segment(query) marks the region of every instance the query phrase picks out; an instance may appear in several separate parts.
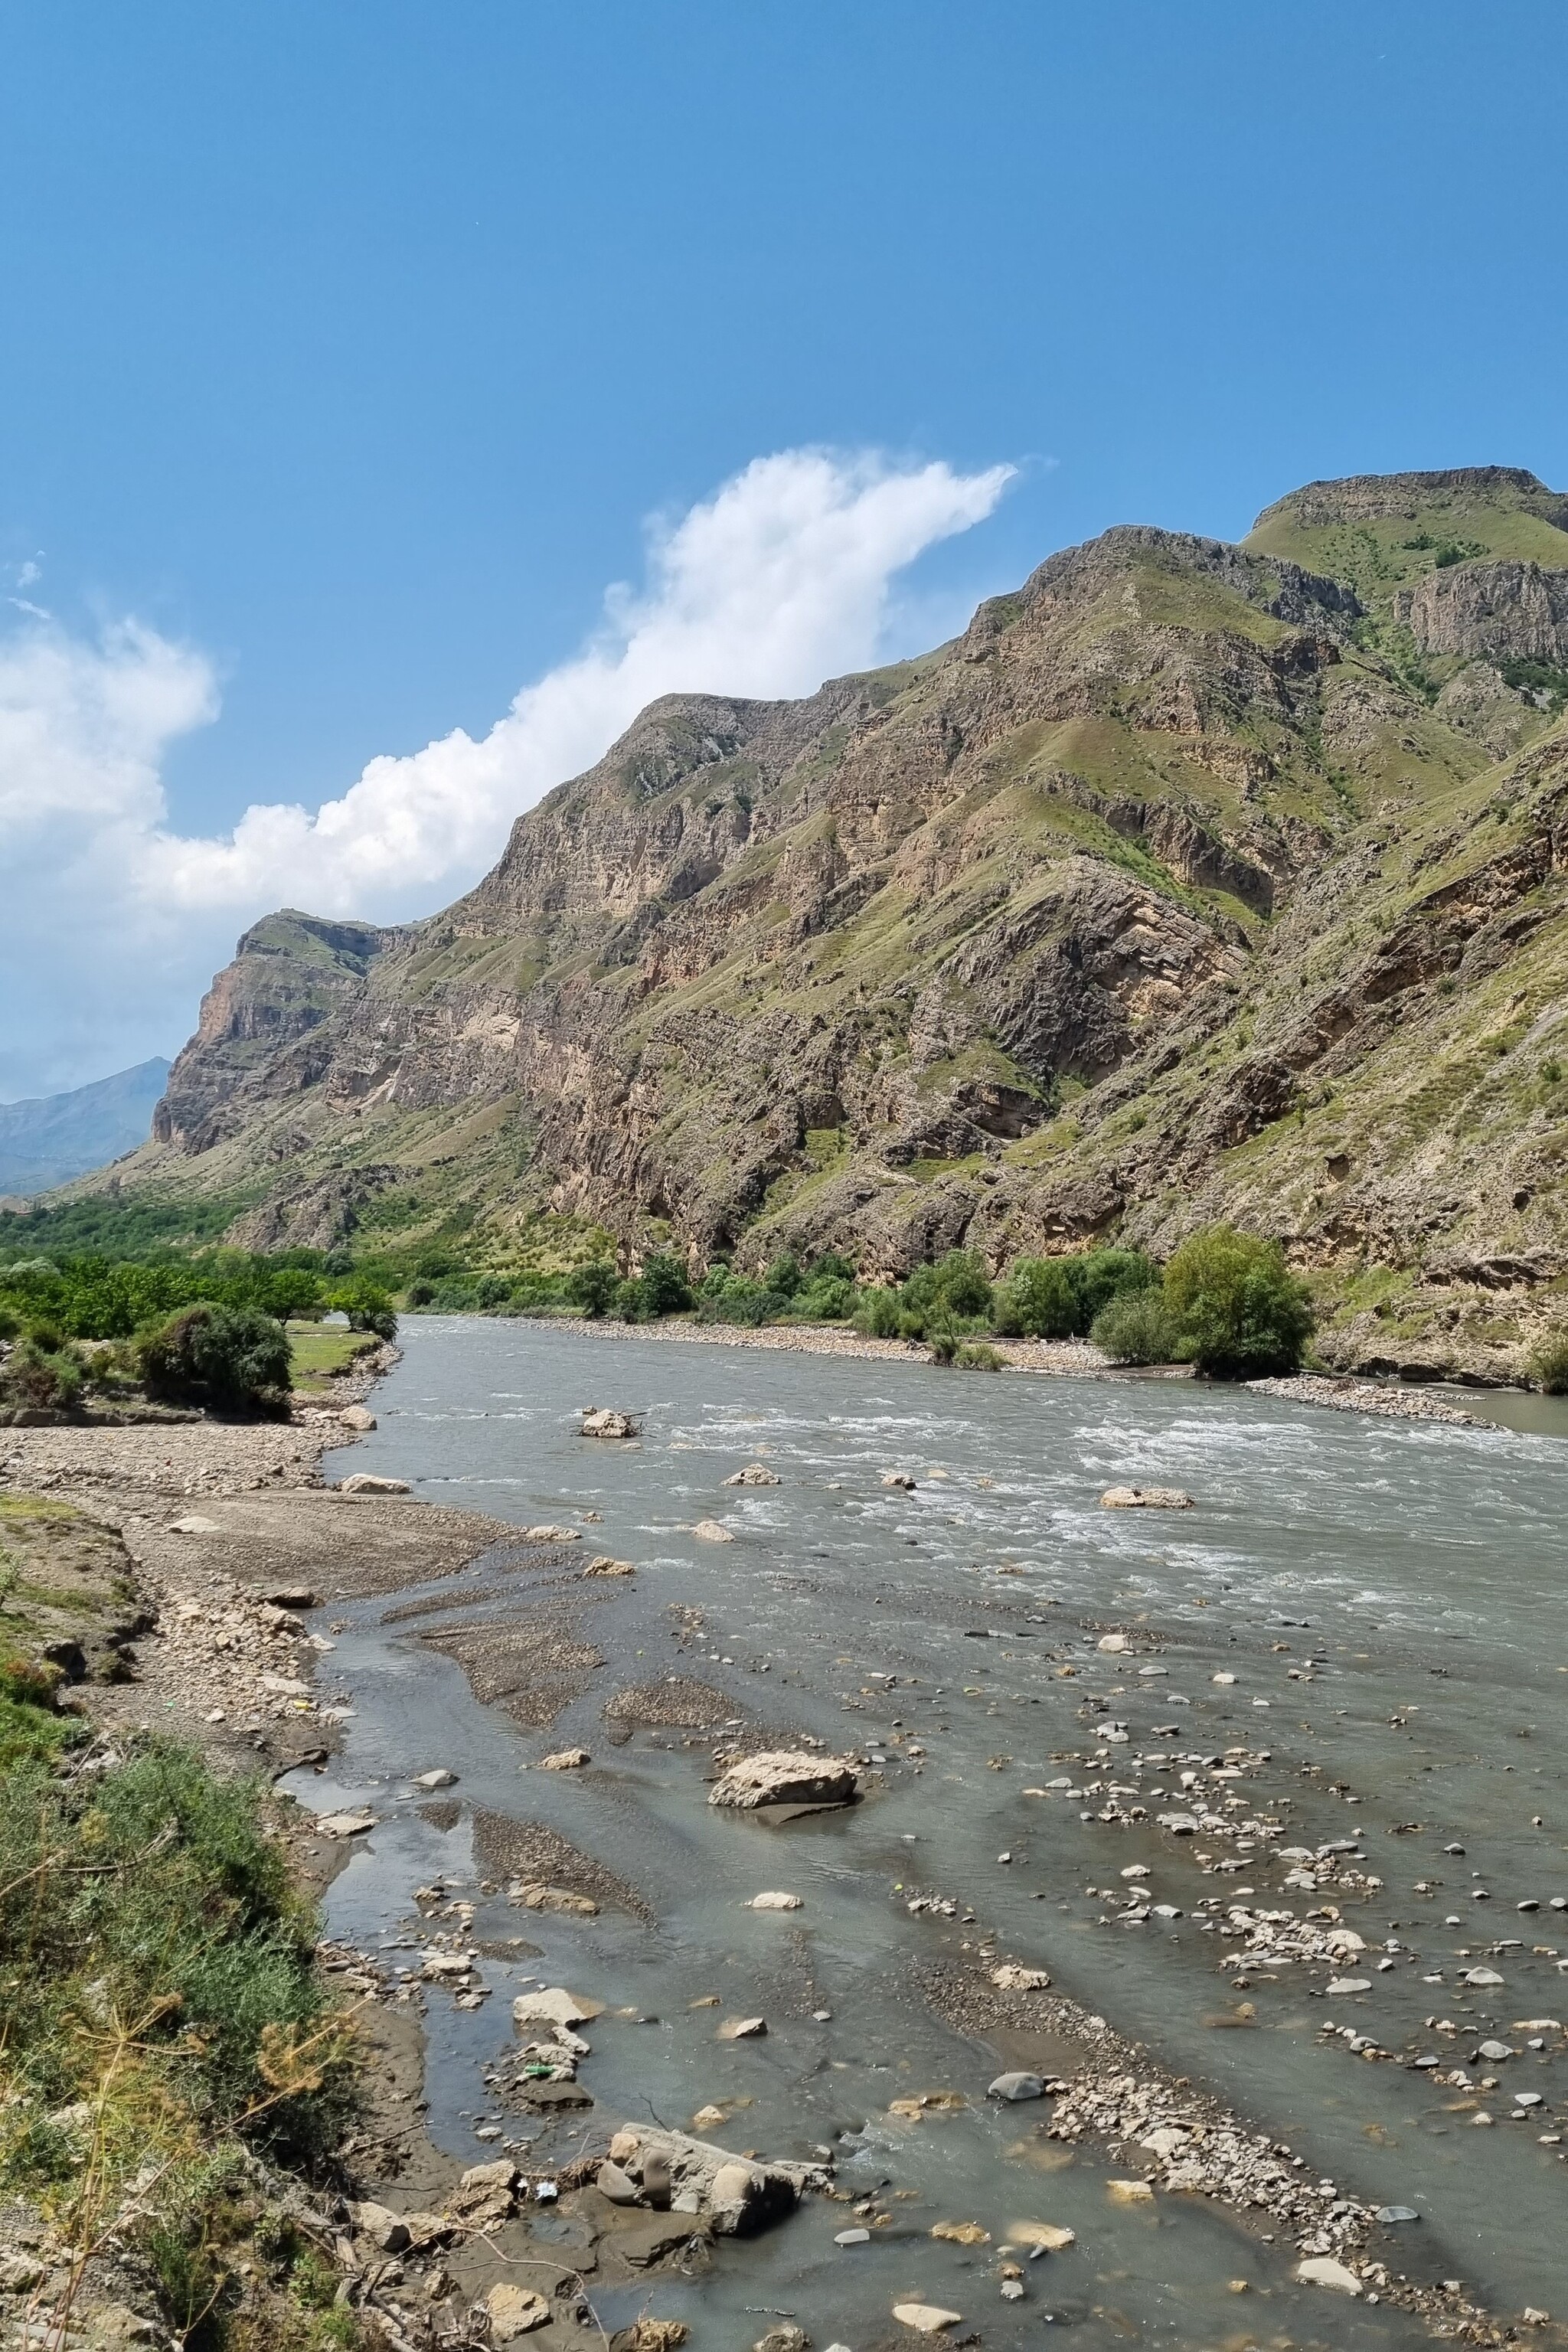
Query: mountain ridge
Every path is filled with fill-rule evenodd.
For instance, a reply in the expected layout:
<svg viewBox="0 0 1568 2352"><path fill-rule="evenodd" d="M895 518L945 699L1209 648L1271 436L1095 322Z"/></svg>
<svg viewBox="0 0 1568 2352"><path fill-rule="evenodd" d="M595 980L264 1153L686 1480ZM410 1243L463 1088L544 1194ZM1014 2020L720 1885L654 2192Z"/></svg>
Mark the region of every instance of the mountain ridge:
<svg viewBox="0 0 1568 2352"><path fill-rule="evenodd" d="M160 1055L97 1081L55 1095L0 1103L0 1193L29 1194L50 1190L136 1148L148 1135L152 1117L172 1066L167 1057Z"/></svg>
<svg viewBox="0 0 1568 2352"><path fill-rule="evenodd" d="M672 1241L697 1259L834 1244L883 1275L963 1241L992 1259L1118 1234L1162 1248L1215 1214L1279 1232L1324 1291L1326 1350L1342 1361L1504 1370L1562 1312L1568 1269L1554 1039L1568 972L1568 677L1557 657L1558 573L1568 584L1568 501L1520 468L1463 468L1310 486L1268 509L1242 545L1131 524L1053 555L933 653L782 703L679 694L649 705L600 761L519 818L492 872L440 915L391 930L284 913L254 927L209 996L126 1183L232 1189L248 1242L467 1234L466 1247L525 1265L613 1238L625 1260Z"/></svg>

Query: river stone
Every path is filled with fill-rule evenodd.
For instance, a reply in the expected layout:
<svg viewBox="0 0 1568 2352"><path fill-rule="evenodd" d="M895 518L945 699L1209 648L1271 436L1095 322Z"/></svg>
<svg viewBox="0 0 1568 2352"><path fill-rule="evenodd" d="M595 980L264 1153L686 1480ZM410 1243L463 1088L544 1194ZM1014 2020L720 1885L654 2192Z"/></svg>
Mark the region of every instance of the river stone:
<svg viewBox="0 0 1568 2352"><path fill-rule="evenodd" d="M550 1523L529 1527L523 1530L522 1540L539 1543L554 1543L575 1542L581 1540L581 1533L577 1528Z"/></svg>
<svg viewBox="0 0 1568 2352"><path fill-rule="evenodd" d="M1369 1979L1352 1978L1332 1978L1326 1988L1330 1995L1349 1995L1368 1992L1371 1989Z"/></svg>
<svg viewBox="0 0 1568 2352"><path fill-rule="evenodd" d="M892 2316L904 2326L917 2332L927 2335L938 2334L952 2326L962 2323L962 2314L931 2305L911 2302L895 2305L892 2308Z"/></svg>
<svg viewBox="0 0 1568 2352"><path fill-rule="evenodd" d="M694 1538L706 1541L720 1543L732 1543L735 1539L732 1531L719 1522L710 1518L704 1518L694 1525L691 1530Z"/></svg>
<svg viewBox="0 0 1568 2352"><path fill-rule="evenodd" d="M753 1462L732 1474L722 1482L726 1487L769 1486L783 1485L783 1481L780 1475L763 1464Z"/></svg>
<svg viewBox="0 0 1568 2352"><path fill-rule="evenodd" d="M405 2251L411 2242L411 2232L403 2218L384 2206L373 2201L363 2201L353 2208L355 2233L366 2239L380 2252L394 2254Z"/></svg>
<svg viewBox="0 0 1568 2352"><path fill-rule="evenodd" d="M1461 1982L1476 1987L1500 1986L1506 1981L1499 1972L1486 1967L1477 1967L1463 1972L1460 1979Z"/></svg>
<svg viewBox="0 0 1568 2352"><path fill-rule="evenodd" d="M1115 1654L1125 1652L1127 1645L1127 1635L1120 1633L1110 1633L1100 1637L1096 1646L1101 1653Z"/></svg>
<svg viewBox="0 0 1568 2352"><path fill-rule="evenodd" d="M834 2242L838 2246L847 2248L870 2242L870 2231L863 2226L855 2226L836 2233Z"/></svg>
<svg viewBox="0 0 1568 2352"><path fill-rule="evenodd" d="M710 1805L746 1810L774 1804L845 1804L856 1797L856 1768L847 1759L816 1756L805 1751L766 1751L744 1758L728 1769L709 1793Z"/></svg>
<svg viewBox="0 0 1568 2352"><path fill-rule="evenodd" d="M603 2004L589 1999L574 1995L563 1988L555 1987L521 1994L514 1999L512 2010L514 2024L521 2025L546 2022L560 2027L570 2027L590 2021L603 2012Z"/></svg>
<svg viewBox="0 0 1568 2352"><path fill-rule="evenodd" d="M331 1838L344 1838L365 1834L376 1826L376 1817L367 1812L339 1812L318 1817L315 1826L319 1833Z"/></svg>
<svg viewBox="0 0 1568 2352"><path fill-rule="evenodd" d="M1029 2072L1014 2070L1005 2073L994 2079L988 2086L987 2095L1011 2103L1034 2100L1044 2096L1044 2083L1039 2075Z"/></svg>
<svg viewBox="0 0 1568 2352"><path fill-rule="evenodd" d="M1033 2220L1010 2223L1006 2232L1006 2240L1038 2252L1055 2252L1063 2251L1076 2242L1075 2232L1070 2229Z"/></svg>
<svg viewBox="0 0 1568 2352"><path fill-rule="evenodd" d="M798 1910L804 1906L804 1899L797 1895L782 1891L765 1891L751 1898L748 1907L759 1911L773 1911L786 1912Z"/></svg>
<svg viewBox="0 0 1568 2352"><path fill-rule="evenodd" d="M271 1586L262 1591L258 1597L267 1604L289 1612L313 1610L318 1604L318 1596L310 1586L295 1583Z"/></svg>
<svg viewBox="0 0 1568 2352"><path fill-rule="evenodd" d="M811 2338L795 2323L786 2323L767 2332L752 2346L752 2352L811 2352Z"/></svg>
<svg viewBox="0 0 1568 2352"><path fill-rule="evenodd" d="M1115 2202L1126 2204L1138 2204L1152 2201L1153 2190L1146 2181L1126 2179L1111 2179L1106 2182L1107 2190Z"/></svg>
<svg viewBox="0 0 1568 2352"><path fill-rule="evenodd" d="M375 1430L378 1424L375 1415L363 1405L355 1403L343 1408L338 1416L342 1425L356 1433L367 1433Z"/></svg>
<svg viewBox="0 0 1568 2352"><path fill-rule="evenodd" d="M551 2305L537 2293L507 2281L491 2285L483 2300L489 2319L491 2340L498 2347L549 2323L551 2316Z"/></svg>
<svg viewBox="0 0 1568 2352"><path fill-rule="evenodd" d="M199 1515L190 1514L170 1524L169 1531L182 1534L195 1535L216 1534L223 1531L221 1524L210 1518Z"/></svg>
<svg viewBox="0 0 1568 2352"><path fill-rule="evenodd" d="M1321 2285L1354 2295L1361 2294L1361 2283L1355 2273L1339 2261L1328 2255L1307 2258L1299 2264L1295 2276L1301 2283Z"/></svg>
<svg viewBox="0 0 1568 2352"><path fill-rule="evenodd" d="M599 2168L595 2183L599 2192L613 2203L619 2205L634 2205L641 2202L641 2189L619 2164L612 2160L605 2162Z"/></svg>
<svg viewBox="0 0 1568 2352"><path fill-rule="evenodd" d="M591 1437L616 1439L628 1439L637 1435L637 1424L630 1414L614 1409L592 1408L582 1412L581 1434Z"/></svg>
<svg viewBox="0 0 1568 2352"><path fill-rule="evenodd" d="M912 1491L916 1488L916 1481L912 1475L903 1471L891 1470L882 1473L880 1484L885 1488Z"/></svg>
<svg viewBox="0 0 1568 2352"><path fill-rule="evenodd" d="M606 1554L596 1556L586 1564L581 1572L584 1578L612 1577L626 1577L636 1574L635 1564Z"/></svg>
<svg viewBox="0 0 1568 2352"><path fill-rule="evenodd" d="M1005 1963L992 1971L991 1982L1002 1990L1036 1990L1047 1989L1050 1983L1048 1973L1043 1969L1028 1968L1016 1963Z"/></svg>
<svg viewBox="0 0 1568 2352"><path fill-rule="evenodd" d="M726 2020L719 2026L717 2039L731 2042L751 2038L761 2038L766 2036L768 2031L765 2020L760 2016Z"/></svg>
<svg viewBox="0 0 1568 2352"><path fill-rule="evenodd" d="M1143 1508L1181 1510L1194 1507L1194 1498L1182 1489L1159 1487L1114 1486L1105 1490L1100 1498L1101 1507L1113 1509Z"/></svg>
<svg viewBox="0 0 1568 2352"><path fill-rule="evenodd" d="M515 1885L509 1890L509 1901L517 1907L585 1916L596 1916L599 1906L594 1899L544 1883L531 1882Z"/></svg>
<svg viewBox="0 0 1568 2352"><path fill-rule="evenodd" d="M1375 2217L1379 2223L1388 2226L1392 2226L1417 2221L1420 2218L1417 2210L1403 2205L1387 2205L1377 2209Z"/></svg>
<svg viewBox="0 0 1568 2352"><path fill-rule="evenodd" d="M1511 2058L1516 2054L1510 2046L1493 2039L1489 2039L1479 2044L1479 2053L1481 2058L1494 2062L1501 2062Z"/></svg>
<svg viewBox="0 0 1568 2352"><path fill-rule="evenodd" d="M584 1748L575 1748L553 1753L540 1759L540 1769L551 1771L565 1771L582 1768L591 1761L590 1752Z"/></svg>
<svg viewBox="0 0 1568 2352"><path fill-rule="evenodd" d="M343 1496L396 1496L408 1494L411 1490L407 1480L362 1472L353 1474L342 1481L337 1492Z"/></svg>
<svg viewBox="0 0 1568 2352"><path fill-rule="evenodd" d="M411 1785L422 1790L432 1792L457 1785L460 1776L449 1768L437 1768L413 1777Z"/></svg>

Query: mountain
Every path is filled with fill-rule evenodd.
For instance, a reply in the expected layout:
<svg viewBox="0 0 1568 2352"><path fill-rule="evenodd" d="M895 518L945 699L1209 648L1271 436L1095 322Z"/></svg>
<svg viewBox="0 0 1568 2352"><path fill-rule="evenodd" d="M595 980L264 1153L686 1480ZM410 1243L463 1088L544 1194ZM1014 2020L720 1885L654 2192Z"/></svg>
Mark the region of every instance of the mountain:
<svg viewBox="0 0 1568 2352"><path fill-rule="evenodd" d="M60 1095L0 1104L0 1193L32 1194L58 1186L129 1151L148 1139L153 1114L172 1068L168 1059L157 1055L131 1069Z"/></svg>
<svg viewBox="0 0 1568 2352"><path fill-rule="evenodd" d="M1193 1225L1223 1216L1282 1235L1325 1304L1324 1351L1342 1362L1508 1370L1568 1306L1563 1175L1568 1124L1568 501L1520 468L1484 467L1312 484L1268 509L1242 546L1133 526L1056 555L933 654L775 704L680 694L652 704L599 764L520 818L496 869L444 914L394 931L280 913L249 932L211 992L125 1183L223 1190L251 1244L452 1237L507 1265L557 1263L603 1226L628 1254L670 1240L698 1258L837 1244L884 1276L960 1242L996 1261L1116 1234L1164 1251Z"/></svg>

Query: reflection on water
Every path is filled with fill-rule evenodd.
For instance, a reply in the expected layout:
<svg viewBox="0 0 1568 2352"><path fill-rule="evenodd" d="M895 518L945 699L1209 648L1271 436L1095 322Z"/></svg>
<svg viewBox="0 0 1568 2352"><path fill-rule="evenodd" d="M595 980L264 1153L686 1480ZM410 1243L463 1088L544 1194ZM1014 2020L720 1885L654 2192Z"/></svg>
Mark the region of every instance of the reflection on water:
<svg viewBox="0 0 1568 2352"><path fill-rule="evenodd" d="M485 2106L480 2065L510 2039L509 1993L531 1971L634 2012L595 2024L584 2146L621 2116L682 2125L705 2103L727 2107L726 2144L794 2157L833 2145L847 2184L879 2193L890 2219L865 2247L837 2248L847 2209L817 2202L763 2242L725 2249L706 2282L659 2281L653 2307L691 2320L698 2349L748 2344L787 2309L819 2344L883 2341L896 2299L941 2302L997 2346L1033 2341L1047 2316L1105 2345L1414 2342L1417 2322L1291 2284L1289 2242L1262 2243L1219 2206L1172 2195L1140 2211L1107 2197L1114 2162L1043 2139L1044 2110L986 2106L994 2053L938 2022L921 1990L932 1964L991 1952L1025 1960L1296 2153L1343 2193L1417 2208L1424 2219L1377 2251L1413 2277L1461 2276L1500 2312L1563 2302L1559 2032L1529 2053L1511 2023L1561 2010L1553 1899L1568 1900L1560 1809L1563 1675L1568 1669L1561 1515L1568 1448L1549 1433L1394 1423L1181 1384L1055 1381L427 1318L405 1327L405 1360L375 1398L381 1426L351 1460L521 1526L599 1511L584 1544L637 1562L636 1584L573 1586L585 1638L606 1660L553 1723L533 1731L476 1704L458 1669L380 1601L354 1608L336 1656L356 1708L333 1778L300 1789L311 1802L372 1796L385 1822L333 1887L332 1928L371 1946L393 1937L416 1883L473 1872L471 1807L545 1823L643 1895L655 1918L526 1916L541 1958L486 1967L496 1998L473 2016L432 1999L429 2088L437 2136L465 2155ZM1367 1993L1325 1997L1326 1970L1297 1967L1234 1990L1219 1936L1194 1916L1210 1895L1304 1913L1314 1896L1282 1886L1288 1864L1160 1832L1155 1795L1242 1745L1257 1759L1247 1805L1273 1805L1298 1846L1357 1839L1373 1891L1338 1899L1370 1950L1399 1946ZM882 1787L858 1810L773 1829L706 1805L710 1733L641 1732L616 1746L602 1710L614 1691L679 1672L730 1696L735 1714L886 1759ZM1521 2053L1501 2090L1468 2098L1401 2064L1360 2061L1328 2021L1403 2056L1425 2048L1442 2016L1446 2067L1498 2028ZM1073 2250L1027 2266L1025 2301L1000 2301L994 2245L1030 2218L1075 2230ZM475 1622L504 1628L538 1584L537 1571L490 1559L470 1569ZM463 1816L445 1835L418 1816L405 1776L440 1763L459 1771ZM1143 1820L1118 1826L1045 1782L1091 1778L1150 1796ZM1174 1515L1103 1512L1097 1497L1112 1482L1184 1486L1198 1507ZM1126 1927L1105 1894L1135 1862L1176 1916ZM635 1409L645 1422L639 1445L582 1440L577 1410L595 1402ZM716 2017L763 2013L766 2039L717 2042ZM575 1742L595 1760L570 1777L524 1769ZM935 2221L978 2221L991 2247L932 2242ZM891 2103L940 2088L963 2103L909 2120ZM1485 1949L1505 1987L1488 1996L1458 1982ZM784 1484L727 1489L728 1474L761 1458ZM517 1935L521 1915L482 1903L477 1934ZM801 1894L797 1913L748 1911L762 1887ZM953 1916L909 1912L916 1887L953 1898ZM1108 1625L1130 1630L1135 1660L1097 1649ZM737 1540L709 1545L689 1530L716 1517ZM1510 2121L1525 2079L1546 2103ZM1498 2116L1476 2162L1480 2100Z"/></svg>

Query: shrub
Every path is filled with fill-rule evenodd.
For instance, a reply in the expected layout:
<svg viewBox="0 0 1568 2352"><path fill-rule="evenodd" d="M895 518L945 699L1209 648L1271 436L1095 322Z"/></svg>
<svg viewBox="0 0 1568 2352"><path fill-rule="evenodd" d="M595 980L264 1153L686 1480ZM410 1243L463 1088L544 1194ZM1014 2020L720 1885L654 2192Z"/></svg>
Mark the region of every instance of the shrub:
<svg viewBox="0 0 1568 2352"><path fill-rule="evenodd" d="M649 1314L657 1318L689 1309L694 1305L693 1292L685 1268L676 1257L667 1253L654 1253L646 1261L640 1278Z"/></svg>
<svg viewBox="0 0 1568 2352"><path fill-rule="evenodd" d="M630 1323L650 1320L653 1312L645 1284L638 1278L626 1278L616 1284L609 1310L616 1318Z"/></svg>
<svg viewBox="0 0 1568 2352"><path fill-rule="evenodd" d="M1081 1303L1064 1258L1020 1258L995 1295L994 1328L1001 1335L1058 1339L1072 1336L1078 1329Z"/></svg>
<svg viewBox="0 0 1568 2352"><path fill-rule="evenodd" d="M1107 1247L1083 1253L1017 1260L996 1294L995 1328L1002 1334L1060 1339L1088 1334L1097 1316L1115 1297L1149 1288L1157 1279L1155 1267L1142 1253L1116 1247Z"/></svg>
<svg viewBox="0 0 1568 2352"><path fill-rule="evenodd" d="M1314 1323L1309 1291L1288 1272L1281 1245L1219 1224L1192 1236L1176 1250L1164 1273L1164 1297L1180 1333L1183 1352L1192 1358L1200 1372L1215 1377L1243 1379L1290 1371L1299 1368Z"/></svg>
<svg viewBox="0 0 1568 2352"><path fill-rule="evenodd" d="M1174 1361L1180 1339L1176 1325L1161 1292L1152 1288L1122 1293L1101 1309L1091 1326L1089 1337L1115 1362L1140 1365Z"/></svg>
<svg viewBox="0 0 1568 2352"><path fill-rule="evenodd" d="M407 1303L410 1308L416 1309L429 1306L436 1298L436 1286L432 1281L422 1277L415 1280L408 1286L406 1293Z"/></svg>
<svg viewBox="0 0 1568 2352"><path fill-rule="evenodd" d="M1542 1342L1533 1351L1529 1363L1530 1374L1542 1392L1549 1395L1568 1395L1568 1334L1562 1334Z"/></svg>
<svg viewBox="0 0 1568 2352"><path fill-rule="evenodd" d="M595 1318L602 1317L609 1310L617 1288L617 1277L613 1265L607 1260L598 1259L590 1261L574 1269L566 1280L565 1289L568 1299L585 1318Z"/></svg>
<svg viewBox="0 0 1568 2352"><path fill-rule="evenodd" d="M903 1336L915 1339L929 1338L931 1328L989 1315L994 1291L979 1252L952 1250L939 1260L917 1268L903 1285L899 1295L900 1312L899 1328Z"/></svg>
<svg viewBox="0 0 1568 2352"><path fill-rule="evenodd" d="M856 1290L853 1279L838 1276L824 1276L814 1270L806 1286L795 1293L789 1302L790 1312L803 1319L821 1321L847 1320L855 1308Z"/></svg>
<svg viewBox="0 0 1568 2352"><path fill-rule="evenodd" d="M900 1324L900 1310L897 1292L888 1287L872 1286L862 1293L855 1316L856 1326L864 1335L886 1339L897 1336Z"/></svg>
<svg viewBox="0 0 1568 2352"><path fill-rule="evenodd" d="M958 1347L952 1360L958 1369L994 1371L1005 1370L1006 1360L996 1349L983 1342L964 1342Z"/></svg>
<svg viewBox="0 0 1568 2352"><path fill-rule="evenodd" d="M8 1405L36 1411L66 1411L75 1406L79 1399L86 1373L79 1353L53 1331L37 1331L16 1344L0 1380L0 1395Z"/></svg>
<svg viewBox="0 0 1568 2352"><path fill-rule="evenodd" d="M824 1251L806 1269L807 1285L815 1286L829 1280L841 1280L852 1283L857 1279L857 1270L853 1263L842 1255L832 1251Z"/></svg>
<svg viewBox="0 0 1568 2352"><path fill-rule="evenodd" d="M787 1299L792 1297L802 1288L805 1277L797 1259L791 1254L786 1253L774 1259L766 1271L765 1286Z"/></svg>
<svg viewBox="0 0 1568 2352"><path fill-rule="evenodd" d="M282 1325L260 1311L201 1303L184 1309L142 1341L139 1351L142 1373L150 1394L165 1400L231 1411L279 1410L285 1403L290 1382L289 1344Z"/></svg>

